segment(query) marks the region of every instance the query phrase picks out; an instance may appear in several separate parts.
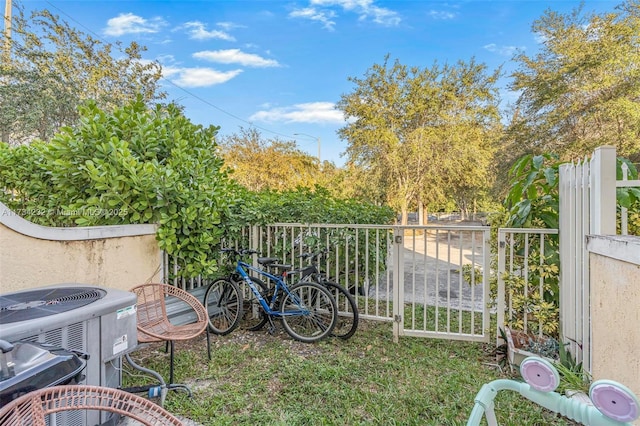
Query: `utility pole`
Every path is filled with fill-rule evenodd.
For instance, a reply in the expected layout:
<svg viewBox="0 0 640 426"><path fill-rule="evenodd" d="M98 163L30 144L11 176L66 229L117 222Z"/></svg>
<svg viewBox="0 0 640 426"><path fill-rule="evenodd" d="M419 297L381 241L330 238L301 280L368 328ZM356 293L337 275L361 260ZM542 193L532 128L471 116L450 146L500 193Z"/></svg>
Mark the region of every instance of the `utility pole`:
<svg viewBox="0 0 640 426"><path fill-rule="evenodd" d="M5 38L5 42L3 48L3 63L8 66L11 58L11 37L12 15L12 0L5 0L4 26ZM0 142L9 142L9 137L8 128L0 128Z"/></svg>
<svg viewBox="0 0 640 426"><path fill-rule="evenodd" d="M306 136L314 139L317 141L318 149L318 155L317 155L319 163L321 164L321 142L320 137L316 137L305 133L295 133L292 135L297 136Z"/></svg>
<svg viewBox="0 0 640 426"><path fill-rule="evenodd" d="M10 60L11 50L11 37L12 15L12 0L5 0L4 26L5 37L4 50L4 59L6 64Z"/></svg>

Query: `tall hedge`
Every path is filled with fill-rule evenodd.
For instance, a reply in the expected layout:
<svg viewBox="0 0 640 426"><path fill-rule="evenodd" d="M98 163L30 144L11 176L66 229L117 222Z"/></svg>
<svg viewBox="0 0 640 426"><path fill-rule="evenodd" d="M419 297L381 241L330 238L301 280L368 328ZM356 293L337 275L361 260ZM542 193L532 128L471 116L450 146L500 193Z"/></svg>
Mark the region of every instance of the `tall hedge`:
<svg viewBox="0 0 640 426"><path fill-rule="evenodd" d="M213 126L205 127L191 123L176 105L160 106L150 109L139 99L108 114L91 102L79 108L81 119L77 126L64 128L47 144L39 142L15 148L0 144L0 199L27 219L40 224L58 226L80 226L139 223L159 223L158 237L160 248L177 257L182 267L181 274L186 276L214 273L215 261L211 254L222 236L221 218L233 199L234 187L221 169L223 162L216 152L215 136L218 128Z"/></svg>

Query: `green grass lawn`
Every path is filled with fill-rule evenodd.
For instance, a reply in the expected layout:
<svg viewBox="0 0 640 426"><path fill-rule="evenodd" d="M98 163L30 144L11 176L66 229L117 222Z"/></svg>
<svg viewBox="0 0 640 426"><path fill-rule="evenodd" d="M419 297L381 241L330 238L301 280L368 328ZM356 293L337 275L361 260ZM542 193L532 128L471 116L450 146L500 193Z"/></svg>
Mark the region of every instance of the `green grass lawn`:
<svg viewBox="0 0 640 426"><path fill-rule="evenodd" d="M227 336L212 336L212 361L207 360L205 339L176 343L176 380L192 386L193 396L190 400L183 392L170 392L165 406L169 411L206 425L464 425L474 405L474 397L482 385L495 379L509 377L495 366L495 357L491 356L492 346L474 343L406 337L394 344L390 323L361 322L361 326L353 338L347 341L331 338L315 344L306 344L294 341L279 330L272 336L265 330L257 332L236 331ZM573 425L571 421L544 410L513 392L502 391L496 399L496 414L501 425ZM134 359L168 377L168 355L164 353L164 344L157 344L134 353ZM125 377L126 385L141 384L141 377Z"/></svg>

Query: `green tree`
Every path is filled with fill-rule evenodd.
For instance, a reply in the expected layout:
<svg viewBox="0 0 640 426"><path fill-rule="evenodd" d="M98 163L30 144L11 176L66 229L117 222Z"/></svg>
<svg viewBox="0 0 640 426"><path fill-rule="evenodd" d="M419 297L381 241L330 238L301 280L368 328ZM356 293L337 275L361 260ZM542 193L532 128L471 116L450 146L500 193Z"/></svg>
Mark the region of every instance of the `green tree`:
<svg viewBox="0 0 640 426"><path fill-rule="evenodd" d="M165 98L165 93L159 90L161 67L157 62L142 62L142 54L145 48L134 42L127 46L106 44L73 28L66 22L47 10L35 11L27 18L19 6L13 20L11 43L11 55L3 60L0 66L0 134L2 140L11 144L17 144L37 139L48 141L63 126L75 124L79 117L77 108L83 101L92 100L104 111L112 111L141 95L143 100L148 103ZM0 34L0 43L4 45L6 33Z"/></svg>
<svg viewBox="0 0 640 426"><path fill-rule="evenodd" d="M340 168L330 165L325 162L323 166L323 183L336 197L340 198L358 200L365 203L370 203L378 206L387 205L387 195L383 187L370 184L369 180L376 182L382 181L383 176L379 176L372 178L371 173L376 172L372 170L366 170L358 166L351 162Z"/></svg>
<svg viewBox="0 0 640 426"><path fill-rule="evenodd" d="M506 161L511 161L524 153L556 152L563 161L590 154L598 145L615 145L618 153L635 161L640 160L640 109L638 105L640 95L640 2L633 0L618 6L615 12L599 14L585 14L581 8L565 15L550 10L533 23L532 29L543 41L537 54L531 57L521 52L515 59L519 67L513 75L512 89L521 93L516 105L509 134L511 156Z"/></svg>
<svg viewBox="0 0 640 426"><path fill-rule="evenodd" d="M278 139L265 140L257 129L242 129L240 133L225 137L220 142L220 152L225 162L225 167L230 170L234 179L243 186L252 191L273 190L290 190L300 187L312 188L315 184L319 182L320 172L317 159L299 150L294 141L282 141Z"/></svg>
<svg viewBox="0 0 640 426"><path fill-rule="evenodd" d="M374 64L362 78L349 78L356 85L354 91L341 97L338 106L350 122L338 132L348 143L346 152L348 161L363 171L358 182L363 192L387 194L386 202L401 213L405 224L409 206L419 201L426 206L458 198L464 189L490 186L487 166L491 160L499 127L498 98L495 84L500 71L487 74L486 66L472 60L467 63L460 61L455 66L434 64L430 69L409 68L396 60L391 66L388 55L383 64Z"/></svg>

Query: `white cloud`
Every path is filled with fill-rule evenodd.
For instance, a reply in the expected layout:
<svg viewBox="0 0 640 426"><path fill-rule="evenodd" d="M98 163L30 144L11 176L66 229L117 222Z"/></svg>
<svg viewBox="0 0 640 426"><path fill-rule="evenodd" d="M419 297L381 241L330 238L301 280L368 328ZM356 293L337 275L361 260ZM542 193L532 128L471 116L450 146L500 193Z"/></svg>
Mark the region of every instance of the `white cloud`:
<svg viewBox="0 0 640 426"><path fill-rule="evenodd" d="M330 8L341 8L343 12L348 12L357 14L360 20L365 20L370 19L377 24L385 26L396 26L400 24L401 19L397 12L390 9L381 7L374 5L374 0L310 0L310 7L293 10L289 16L295 18L300 18L318 21L322 23L326 29L333 30L335 26L334 18L337 14Z"/></svg>
<svg viewBox="0 0 640 426"><path fill-rule="evenodd" d="M240 74L243 70L235 70L223 72L210 68L189 68L167 67L163 67L163 76L170 79L174 83L179 86L187 88L202 87L206 87L224 83L230 80Z"/></svg>
<svg viewBox="0 0 640 426"><path fill-rule="evenodd" d="M226 31L230 31L230 30L238 28L246 28L244 25L236 24L232 22L219 22L215 25Z"/></svg>
<svg viewBox="0 0 640 426"><path fill-rule="evenodd" d="M331 18L335 17L335 13L331 11L320 11L314 8L310 8L297 9L291 12L289 16L293 18L301 18L319 22L322 23L324 28L330 30L334 30L335 26L335 22Z"/></svg>
<svg viewBox="0 0 640 426"><path fill-rule="evenodd" d="M250 121L273 122L298 123L344 123L345 120L342 112L335 109L334 103L328 102L313 102L309 103L296 104L288 107L277 107L266 110L258 111L249 118Z"/></svg>
<svg viewBox="0 0 640 426"><path fill-rule="evenodd" d="M233 36L228 33L224 31L216 30L207 30L205 24L201 22L197 21L192 21L186 23L182 26L188 30L189 35L191 39L200 40L218 39L223 40L230 41L234 41L236 40Z"/></svg>
<svg viewBox="0 0 640 426"><path fill-rule="evenodd" d="M281 65L276 60L264 58L258 55L244 52L238 49L225 49L227 50L205 51L195 52L192 56L197 59L202 59L218 63L229 64L238 64L251 67L277 67Z"/></svg>
<svg viewBox="0 0 640 426"><path fill-rule="evenodd" d="M484 45L483 48L493 53L496 53L500 55L505 56L511 57L520 50L525 50L525 46L509 46L505 45L501 46L495 44L495 43Z"/></svg>
<svg viewBox="0 0 640 426"><path fill-rule="evenodd" d="M455 18L459 15L456 13L447 11L439 10L430 10L428 14L431 18L441 20L450 20Z"/></svg>
<svg viewBox="0 0 640 426"><path fill-rule="evenodd" d="M107 27L103 30L105 35L112 36L121 36L125 34L158 33L162 27L166 26L166 23L160 18L155 18L148 20L139 16L129 13L123 13L114 18L109 19L107 22Z"/></svg>
<svg viewBox="0 0 640 426"><path fill-rule="evenodd" d="M366 16L372 16L373 21L378 24L385 26L395 26L400 25L401 19L397 13L389 9L372 6L366 11L365 15L361 16L361 20Z"/></svg>

